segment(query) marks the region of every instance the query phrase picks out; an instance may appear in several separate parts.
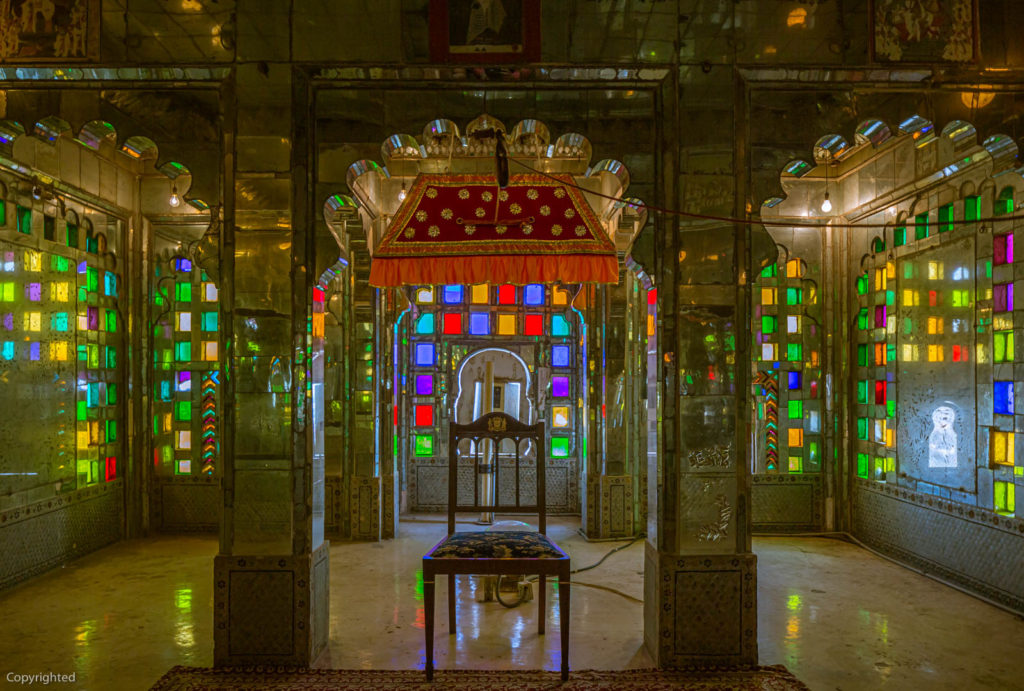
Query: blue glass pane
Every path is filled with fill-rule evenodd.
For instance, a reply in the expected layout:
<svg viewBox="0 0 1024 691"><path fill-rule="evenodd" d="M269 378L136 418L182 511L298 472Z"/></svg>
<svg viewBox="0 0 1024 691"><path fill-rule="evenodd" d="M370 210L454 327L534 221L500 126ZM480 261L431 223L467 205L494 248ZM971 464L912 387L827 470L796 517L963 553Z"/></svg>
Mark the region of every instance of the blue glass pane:
<svg viewBox="0 0 1024 691"><path fill-rule="evenodd" d="M416 334L434 334L434 314L432 313L421 314L416 323Z"/></svg>
<svg viewBox="0 0 1024 691"><path fill-rule="evenodd" d="M553 345L552 350L551 363L553 367L568 367L570 355L569 346L565 345Z"/></svg>
<svg viewBox="0 0 1024 691"><path fill-rule="evenodd" d="M526 285L524 291L524 303L527 305L542 305L544 302L544 285L539 284Z"/></svg>
<svg viewBox="0 0 1024 691"><path fill-rule="evenodd" d="M801 373L797 371L789 371L788 374L788 389L792 390L801 389Z"/></svg>
<svg viewBox="0 0 1024 691"><path fill-rule="evenodd" d="M469 333L472 335L488 335L489 331L489 317L488 313L482 313L475 312L470 313L469 328Z"/></svg>
<svg viewBox="0 0 1024 691"><path fill-rule="evenodd" d="M435 357L434 346L433 344L418 343L415 347L415 362L417 366L433 366Z"/></svg>
<svg viewBox="0 0 1024 691"><path fill-rule="evenodd" d="M1014 383L1011 381L994 381L994 412L998 414L1010 415L1014 414Z"/></svg>
<svg viewBox="0 0 1024 691"><path fill-rule="evenodd" d="M452 285L443 287L443 302L446 304L461 304L463 297L463 287L460 285Z"/></svg>

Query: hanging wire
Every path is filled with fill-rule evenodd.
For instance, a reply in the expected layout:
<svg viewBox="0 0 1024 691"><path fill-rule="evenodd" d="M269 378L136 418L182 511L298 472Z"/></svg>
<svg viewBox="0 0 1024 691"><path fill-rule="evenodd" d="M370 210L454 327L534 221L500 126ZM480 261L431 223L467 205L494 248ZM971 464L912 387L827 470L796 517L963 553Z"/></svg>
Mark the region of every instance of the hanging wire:
<svg viewBox="0 0 1024 691"><path fill-rule="evenodd" d="M756 219L746 219L681 211L644 203L627 203L634 208L645 208L649 211L662 214L702 220L707 220L746 225L758 225L772 227L792 227L818 229L831 228L867 228L884 229L905 225L891 222L885 223L849 223L786 221L775 221ZM621 198L588 189L559 177L534 168L512 157L511 162L531 172L556 181L564 185L592 195L618 202L622 202ZM1024 220L1024 213L981 218L975 220L949 221L943 224L957 226L971 226L984 223L1013 220Z"/></svg>

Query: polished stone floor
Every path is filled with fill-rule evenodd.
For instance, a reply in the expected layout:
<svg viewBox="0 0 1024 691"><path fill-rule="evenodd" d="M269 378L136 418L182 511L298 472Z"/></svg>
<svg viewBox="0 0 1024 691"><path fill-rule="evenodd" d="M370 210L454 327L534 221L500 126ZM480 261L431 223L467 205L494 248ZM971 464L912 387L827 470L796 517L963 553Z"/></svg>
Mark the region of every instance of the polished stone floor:
<svg viewBox="0 0 1024 691"><path fill-rule="evenodd" d="M753 546L759 558L759 644L762 664L783 663L813 689L1024 689L1020 659L1024 620L893 564L846 542L819 538L757 538ZM210 666L212 659L212 561L217 541L211 536L165 536L116 544L0 595L0 665L6 673L76 672L77 689L145 689L174 664ZM444 524L426 519L402 524L402 538L382 543L334 543L331 556L331 638L327 666L395 669L423 666L423 599L417 571L420 556L444 533ZM571 662L574 669L642 667L652 664L641 646L643 543L638 542L610 556L602 565L578 574L573 592ZM552 609L546 637L537 637L535 602L509 610L494 602L477 604L475 585L468 577L459 584L460 620L456 636L449 637L443 611L447 586L439 583L436 652L437 667L558 668L558 623ZM557 518L549 533L572 555L574 569L592 564L621 543L588 543L576 534L576 522Z"/></svg>

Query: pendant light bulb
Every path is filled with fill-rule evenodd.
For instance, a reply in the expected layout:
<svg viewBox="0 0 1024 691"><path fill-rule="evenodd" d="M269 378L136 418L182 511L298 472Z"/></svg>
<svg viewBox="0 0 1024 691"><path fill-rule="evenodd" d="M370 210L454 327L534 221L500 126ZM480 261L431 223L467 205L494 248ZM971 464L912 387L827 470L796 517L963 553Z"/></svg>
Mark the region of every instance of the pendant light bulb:
<svg viewBox="0 0 1024 691"><path fill-rule="evenodd" d="M177 191L176 186L172 184L172 189L171 194L168 200L169 205L173 208L179 207L181 203L181 199Z"/></svg>
<svg viewBox="0 0 1024 691"><path fill-rule="evenodd" d="M400 190L398 194L398 200L400 204L405 201L407 194L404 181Z"/></svg>
<svg viewBox="0 0 1024 691"><path fill-rule="evenodd" d="M828 213L832 211L832 204L829 198L829 193L826 191L822 202L820 208L823 213Z"/></svg>

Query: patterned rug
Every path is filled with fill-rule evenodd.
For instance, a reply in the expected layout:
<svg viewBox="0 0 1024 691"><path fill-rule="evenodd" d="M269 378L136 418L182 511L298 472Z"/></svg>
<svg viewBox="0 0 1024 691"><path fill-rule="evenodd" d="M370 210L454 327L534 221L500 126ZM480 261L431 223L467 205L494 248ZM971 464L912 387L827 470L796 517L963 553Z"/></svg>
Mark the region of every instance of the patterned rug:
<svg viewBox="0 0 1024 691"><path fill-rule="evenodd" d="M223 690L284 691L288 690L307 691L540 691L557 689L561 691L655 691L683 689L706 691L810 691L781 665L745 668L661 670L645 669L613 671L583 670L571 672L569 682L562 683L558 671L532 671L436 670L433 683L426 683L423 671L347 670L322 669L304 670L269 667L245 667L212 669L177 666L173 668L152 687L151 691L214 691Z"/></svg>

